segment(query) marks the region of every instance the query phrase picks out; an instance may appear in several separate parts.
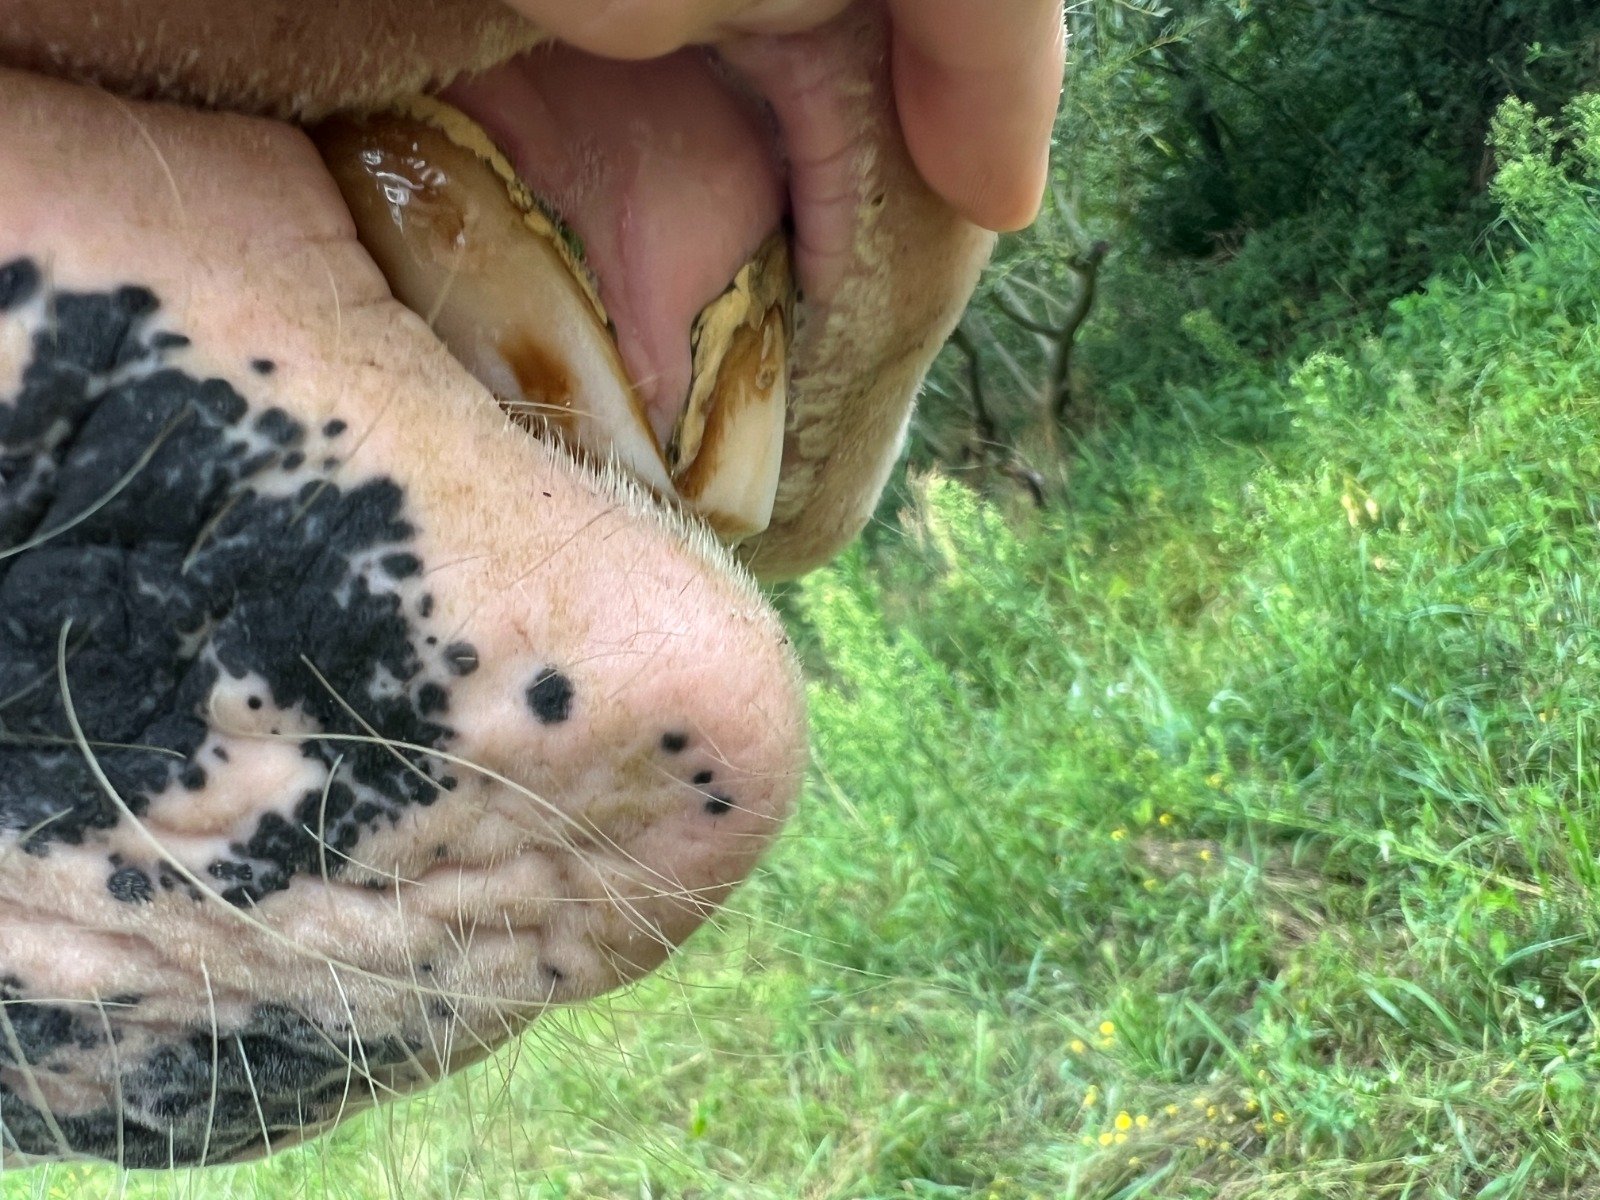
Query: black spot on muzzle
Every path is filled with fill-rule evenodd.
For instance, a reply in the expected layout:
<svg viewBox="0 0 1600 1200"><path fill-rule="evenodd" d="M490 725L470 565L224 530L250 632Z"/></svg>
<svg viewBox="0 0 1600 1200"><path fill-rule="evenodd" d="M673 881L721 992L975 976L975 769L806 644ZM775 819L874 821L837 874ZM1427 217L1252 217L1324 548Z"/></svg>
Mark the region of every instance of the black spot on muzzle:
<svg viewBox="0 0 1600 1200"><path fill-rule="evenodd" d="M184 369L189 338L158 326L159 298L138 285L90 293L51 291L38 265L25 259L0 264L0 318L29 330L29 356L11 394L0 393L0 853L48 858L62 847L90 845L155 803L204 803L226 752L204 754L214 691L226 681L252 680L251 708L297 713L299 753L322 768L324 784L261 816L198 874L128 853L103 857L107 898L131 911L164 904L258 905L304 872L340 873L359 838L455 786L431 753L450 745L450 684L477 666L477 651L427 624L433 605L416 591L424 568L402 486L384 476L341 477L336 441L349 426L336 416L312 430L281 408L256 405L231 382ZM245 1022L213 1029L200 998L193 1028L130 1046L137 1004L68 1003L29 986L11 967L0 930L0 1146L8 1156L99 1156L142 1168L222 1160L262 1149L336 1116L369 1069L415 1060L417 1048L318 1025L266 997ZM103 1079L106 1063L115 1062L114 1095L95 1111L48 1112L25 1082L49 1073ZM239 379L283 378L261 358L241 363Z"/></svg>

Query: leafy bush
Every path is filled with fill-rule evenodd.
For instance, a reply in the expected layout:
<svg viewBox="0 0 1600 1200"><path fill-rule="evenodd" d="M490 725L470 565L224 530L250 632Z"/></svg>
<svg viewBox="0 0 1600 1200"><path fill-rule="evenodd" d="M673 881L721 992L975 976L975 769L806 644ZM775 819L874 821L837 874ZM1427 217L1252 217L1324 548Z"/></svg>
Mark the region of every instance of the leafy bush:
<svg viewBox="0 0 1600 1200"><path fill-rule="evenodd" d="M1332 338L1377 325L1390 301L1417 288L1435 271L1459 272L1495 213L1486 189L1496 164L1486 140L1497 105L1512 94L1548 119L1585 86L1600 82L1600 9L1579 0L1346 0L1290 5L1200 0L1095 0L1073 7L1073 62L1058 130L1054 188L1039 226L1006 240L968 324L982 351L999 436L1058 484L1082 429L1186 403L1244 363L1272 371ZM1050 326L1079 286L1068 264L1099 238L1110 244L1094 311L1073 358L1074 394L1063 437L1041 436L1055 355L1052 343L1006 315L1020 306ZM973 429L966 355L951 350L936 372L917 441L918 463L957 466ZM1276 429L1252 422L1233 416L1222 436L1269 439Z"/></svg>

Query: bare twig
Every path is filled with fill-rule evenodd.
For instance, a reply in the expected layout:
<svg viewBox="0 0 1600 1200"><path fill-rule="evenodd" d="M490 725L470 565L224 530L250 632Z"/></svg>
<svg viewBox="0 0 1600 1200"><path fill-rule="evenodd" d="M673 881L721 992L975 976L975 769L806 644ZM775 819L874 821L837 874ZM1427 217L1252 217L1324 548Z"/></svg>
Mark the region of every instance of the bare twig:
<svg viewBox="0 0 1600 1200"><path fill-rule="evenodd" d="M1078 292L1060 328L1051 368L1050 392L1053 414L1058 425L1064 425L1073 401L1071 377L1072 355L1078 331L1090 314L1095 300L1099 270L1110 250L1110 243L1100 239L1069 263L1079 280Z"/></svg>
<svg viewBox="0 0 1600 1200"><path fill-rule="evenodd" d="M965 458L977 458L980 466L993 463L1002 474L1027 490L1036 507L1044 508L1046 501L1044 477L1023 460L1017 450L1003 440L988 403L983 373L980 347L963 323L952 333L951 342L961 350L967 361L967 389L972 406L976 447L969 445Z"/></svg>

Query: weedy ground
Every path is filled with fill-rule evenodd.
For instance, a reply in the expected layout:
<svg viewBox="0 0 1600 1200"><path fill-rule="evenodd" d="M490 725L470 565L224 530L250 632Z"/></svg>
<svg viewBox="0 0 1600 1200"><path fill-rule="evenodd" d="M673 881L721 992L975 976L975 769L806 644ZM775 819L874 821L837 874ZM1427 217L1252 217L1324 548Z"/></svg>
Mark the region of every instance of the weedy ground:
<svg viewBox="0 0 1600 1200"><path fill-rule="evenodd" d="M1398 303L1380 332L1333 345L1283 374L1236 364L1208 390L1173 396L1077 447L1065 506L1003 513L946 478L917 481L896 528L781 597L811 668L815 759L803 812L777 854L665 975L623 996L547 1022L500 1060L263 1165L165 1177L66 1167L0 1178L0 1197L656 1198L1457 1197L1600 1197L1600 481L1600 224L1584 186L1545 173L1517 254L1500 254Z"/></svg>

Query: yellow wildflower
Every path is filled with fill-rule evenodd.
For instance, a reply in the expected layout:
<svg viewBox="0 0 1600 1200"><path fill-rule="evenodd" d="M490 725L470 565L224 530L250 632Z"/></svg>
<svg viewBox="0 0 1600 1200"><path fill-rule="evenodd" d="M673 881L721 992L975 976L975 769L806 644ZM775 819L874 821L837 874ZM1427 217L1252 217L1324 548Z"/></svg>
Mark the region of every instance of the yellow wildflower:
<svg viewBox="0 0 1600 1200"><path fill-rule="evenodd" d="M1163 1112L1169 1117L1176 1116L1179 1112L1179 1106L1175 1104L1169 1103L1164 1107Z"/></svg>
<svg viewBox="0 0 1600 1200"><path fill-rule="evenodd" d="M1198 854L1199 859L1203 862L1210 862L1213 856L1211 850L1207 848L1208 849L1201 849Z"/></svg>
<svg viewBox="0 0 1600 1200"><path fill-rule="evenodd" d="M1085 1052L1087 1048L1086 1044L1080 1039L1074 1037L1069 1044L1070 1051L1075 1054L1081 1054Z"/></svg>
<svg viewBox="0 0 1600 1200"><path fill-rule="evenodd" d="M1115 1128L1119 1131L1125 1131L1132 1127L1133 1123L1132 1117L1126 1110L1118 1112L1114 1120Z"/></svg>
<svg viewBox="0 0 1600 1200"><path fill-rule="evenodd" d="M1117 1144L1123 1144L1127 1142L1128 1138L1128 1134L1124 1132L1119 1132L1115 1134L1114 1141Z"/></svg>
<svg viewBox="0 0 1600 1200"><path fill-rule="evenodd" d="M1113 841L1121 841L1125 839L1128 831L1124 828L1116 828L1110 835Z"/></svg>
<svg viewBox="0 0 1600 1200"><path fill-rule="evenodd" d="M1148 1115L1144 1114L1140 1114L1135 1117L1135 1125L1140 1129L1145 1129L1149 1127L1150 1123L1150 1119Z"/></svg>
<svg viewBox="0 0 1600 1200"><path fill-rule="evenodd" d="M1116 1029L1115 1024L1109 1020L1104 1020L1099 1024L1098 1031L1101 1037L1110 1038L1114 1036Z"/></svg>
<svg viewBox="0 0 1600 1200"><path fill-rule="evenodd" d="M1102 1132L1098 1137L1098 1142L1101 1147L1112 1145L1113 1135L1109 1132Z"/></svg>
<svg viewBox="0 0 1600 1200"><path fill-rule="evenodd" d="M1277 1111L1273 1115L1274 1122L1281 1125L1287 1123L1288 1117L1286 1113L1281 1111Z"/></svg>
<svg viewBox="0 0 1600 1200"><path fill-rule="evenodd" d="M1162 812L1158 818L1158 822L1161 826L1168 827L1172 825L1175 819L1170 812Z"/></svg>

